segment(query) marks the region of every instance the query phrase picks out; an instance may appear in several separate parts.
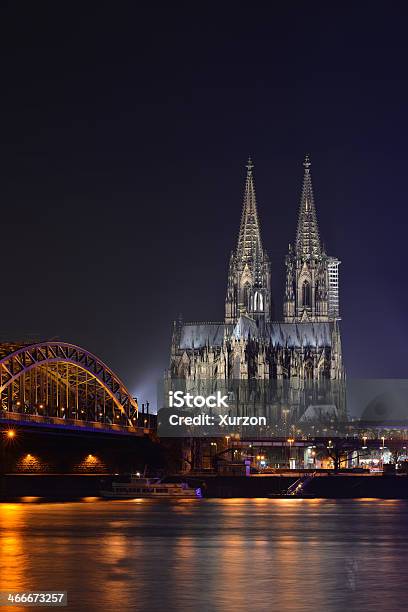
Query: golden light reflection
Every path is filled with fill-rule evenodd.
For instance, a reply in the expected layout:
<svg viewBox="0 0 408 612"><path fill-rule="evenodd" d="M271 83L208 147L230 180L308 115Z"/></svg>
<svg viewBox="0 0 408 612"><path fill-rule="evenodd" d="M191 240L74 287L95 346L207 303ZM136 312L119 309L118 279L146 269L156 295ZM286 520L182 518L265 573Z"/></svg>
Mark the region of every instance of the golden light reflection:
<svg viewBox="0 0 408 612"><path fill-rule="evenodd" d="M285 498L281 499L277 498L272 500L271 501L279 505L283 505L286 506L295 503L302 503L307 500L293 496L293 498Z"/></svg>
<svg viewBox="0 0 408 612"><path fill-rule="evenodd" d="M178 514L188 515L192 515L194 511L194 506L191 506L191 504L179 503L179 501L181 502L182 500L177 500L177 503L173 504L172 505L172 511L176 512Z"/></svg>
<svg viewBox="0 0 408 612"><path fill-rule="evenodd" d="M178 559L181 564L186 561L189 561L189 565L185 567L185 571L187 572L191 571L191 567L190 562L194 558L195 554L195 550L196 540L191 536L184 535L176 539L176 555ZM178 569L184 569L179 567Z"/></svg>
<svg viewBox="0 0 408 612"><path fill-rule="evenodd" d="M27 556L23 534L26 526L26 517L24 505L18 504L5 503L0 505L0 590L17 590L22 588L27 589Z"/></svg>
<svg viewBox="0 0 408 612"><path fill-rule="evenodd" d="M107 566L104 572L105 578L101 583L100 588L104 595L104 600L107 605L105 609L125 609L129 609L129 602L127 590L124 587L132 580L133 597L138 598L137 591L139 587L138 581L134 581L133 566L129 566L127 562L129 551L129 539L123 533L111 531L102 540L102 547L110 552L107 557L100 560L101 565ZM110 527L123 529L128 522L110 522ZM141 557L139 562L144 563ZM143 555L143 547L141 551Z"/></svg>
<svg viewBox="0 0 408 612"><path fill-rule="evenodd" d="M318 505L323 503L327 503L328 500L321 498L303 498L295 496L288 498L275 498L267 501L279 504L288 505L292 504L295 502L310 505Z"/></svg>
<svg viewBox="0 0 408 612"><path fill-rule="evenodd" d="M195 602L191 609L212 609L207 603L215 601L219 610L263 609L298 610L301 602L312 600L314 610L326 607L335 580L340 586L342 598L347 575L339 581L337 571L347 572L349 566L344 564L350 551L350 534L341 535L343 523L350 518L350 507L358 507L360 501L377 501L369 511L357 514L363 524L367 513L375 520L389 521L396 511L395 505L405 502L367 498L361 500L283 499L232 499L178 500L163 504L154 499L140 499L102 502L94 506L75 503L53 504L0 504L0 590L23 590L39 588L44 579L62 581L70 589L92 588L99 595L94 609L147 609L153 592L165 609L166 586L174 609L190 609L186 602ZM375 548L398 544L398 532L394 539L376 540L368 551L370 567L376 572ZM385 547L382 570L395 571L392 556ZM385 513L375 511L385 503L394 505ZM84 497L84 501L98 501L97 497ZM156 589L159 575L163 589Z"/></svg>
<svg viewBox="0 0 408 612"><path fill-rule="evenodd" d="M220 548L215 581L211 586L214 594L220 589L221 585L235 585L229 590L228 597L228 602L230 609L240 609L242 603L243 591L244 588L242 570L246 562L244 558L245 554L245 540L244 536L238 533L229 537L226 545ZM230 520L227 515L225 523L228 527Z"/></svg>

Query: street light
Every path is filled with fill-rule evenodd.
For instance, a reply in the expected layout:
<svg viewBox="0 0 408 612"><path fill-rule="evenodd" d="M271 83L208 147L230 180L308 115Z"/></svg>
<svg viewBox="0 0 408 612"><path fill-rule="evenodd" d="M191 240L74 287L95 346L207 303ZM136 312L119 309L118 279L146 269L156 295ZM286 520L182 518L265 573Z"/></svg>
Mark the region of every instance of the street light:
<svg viewBox="0 0 408 612"><path fill-rule="evenodd" d="M10 441L16 436L15 430L11 429L5 430L0 430L0 475L6 473L6 467L7 463L6 450L8 445L7 442ZM3 434L5 438L1 439L1 434ZM7 441L6 440L7 437Z"/></svg>

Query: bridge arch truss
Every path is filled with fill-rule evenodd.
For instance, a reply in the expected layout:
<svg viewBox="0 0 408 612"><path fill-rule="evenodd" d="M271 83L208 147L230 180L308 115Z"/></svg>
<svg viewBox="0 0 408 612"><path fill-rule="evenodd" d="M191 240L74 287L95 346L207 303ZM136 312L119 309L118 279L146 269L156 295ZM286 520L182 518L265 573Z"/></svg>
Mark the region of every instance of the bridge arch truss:
<svg viewBox="0 0 408 612"><path fill-rule="evenodd" d="M103 423L111 425L133 426L137 418L138 407L136 399L132 397L124 384L116 374L97 357L79 346L62 342L49 341L30 345L0 344L0 410L4 413L11 412L29 416L52 417L62 419Z"/></svg>

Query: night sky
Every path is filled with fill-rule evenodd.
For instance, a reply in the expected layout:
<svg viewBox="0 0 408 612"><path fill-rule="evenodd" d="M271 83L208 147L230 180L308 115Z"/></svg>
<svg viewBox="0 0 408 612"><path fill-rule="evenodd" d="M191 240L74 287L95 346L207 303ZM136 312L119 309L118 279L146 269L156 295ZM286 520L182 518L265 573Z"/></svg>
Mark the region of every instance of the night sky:
<svg viewBox="0 0 408 612"><path fill-rule="evenodd" d="M1 224L1 339L58 338L78 344L102 357L124 380L141 401L154 397L155 382L168 364L172 322L180 311L186 320L223 320L228 258L237 236L241 212L246 160L251 153L264 243L272 261L273 293L277 318L282 316L284 258L289 241L294 241L305 153L310 152L320 232L328 253L341 258L340 299L344 356L348 377L407 377L408 120L407 15L403 3L371 2L305 2L143 3L109 2L15 2L2 9L0 180Z"/></svg>

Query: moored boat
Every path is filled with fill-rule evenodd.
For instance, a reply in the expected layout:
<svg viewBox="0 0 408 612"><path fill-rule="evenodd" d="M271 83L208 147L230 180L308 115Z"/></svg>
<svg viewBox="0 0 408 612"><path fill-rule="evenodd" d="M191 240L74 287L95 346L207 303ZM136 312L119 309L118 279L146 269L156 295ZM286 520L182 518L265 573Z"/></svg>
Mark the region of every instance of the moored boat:
<svg viewBox="0 0 408 612"><path fill-rule="evenodd" d="M112 489L105 489L100 492L101 496L105 498L112 499L158 498L201 498L201 488L192 488L186 482L176 483L165 483L159 478L148 478L137 475L132 475L129 482L112 482Z"/></svg>
<svg viewBox="0 0 408 612"><path fill-rule="evenodd" d="M312 493L308 493L307 489L312 481L316 477L316 472L309 474L305 474L299 478L289 486L286 490L279 493L272 493L267 496L270 498L283 498L296 499L313 498L316 496Z"/></svg>

